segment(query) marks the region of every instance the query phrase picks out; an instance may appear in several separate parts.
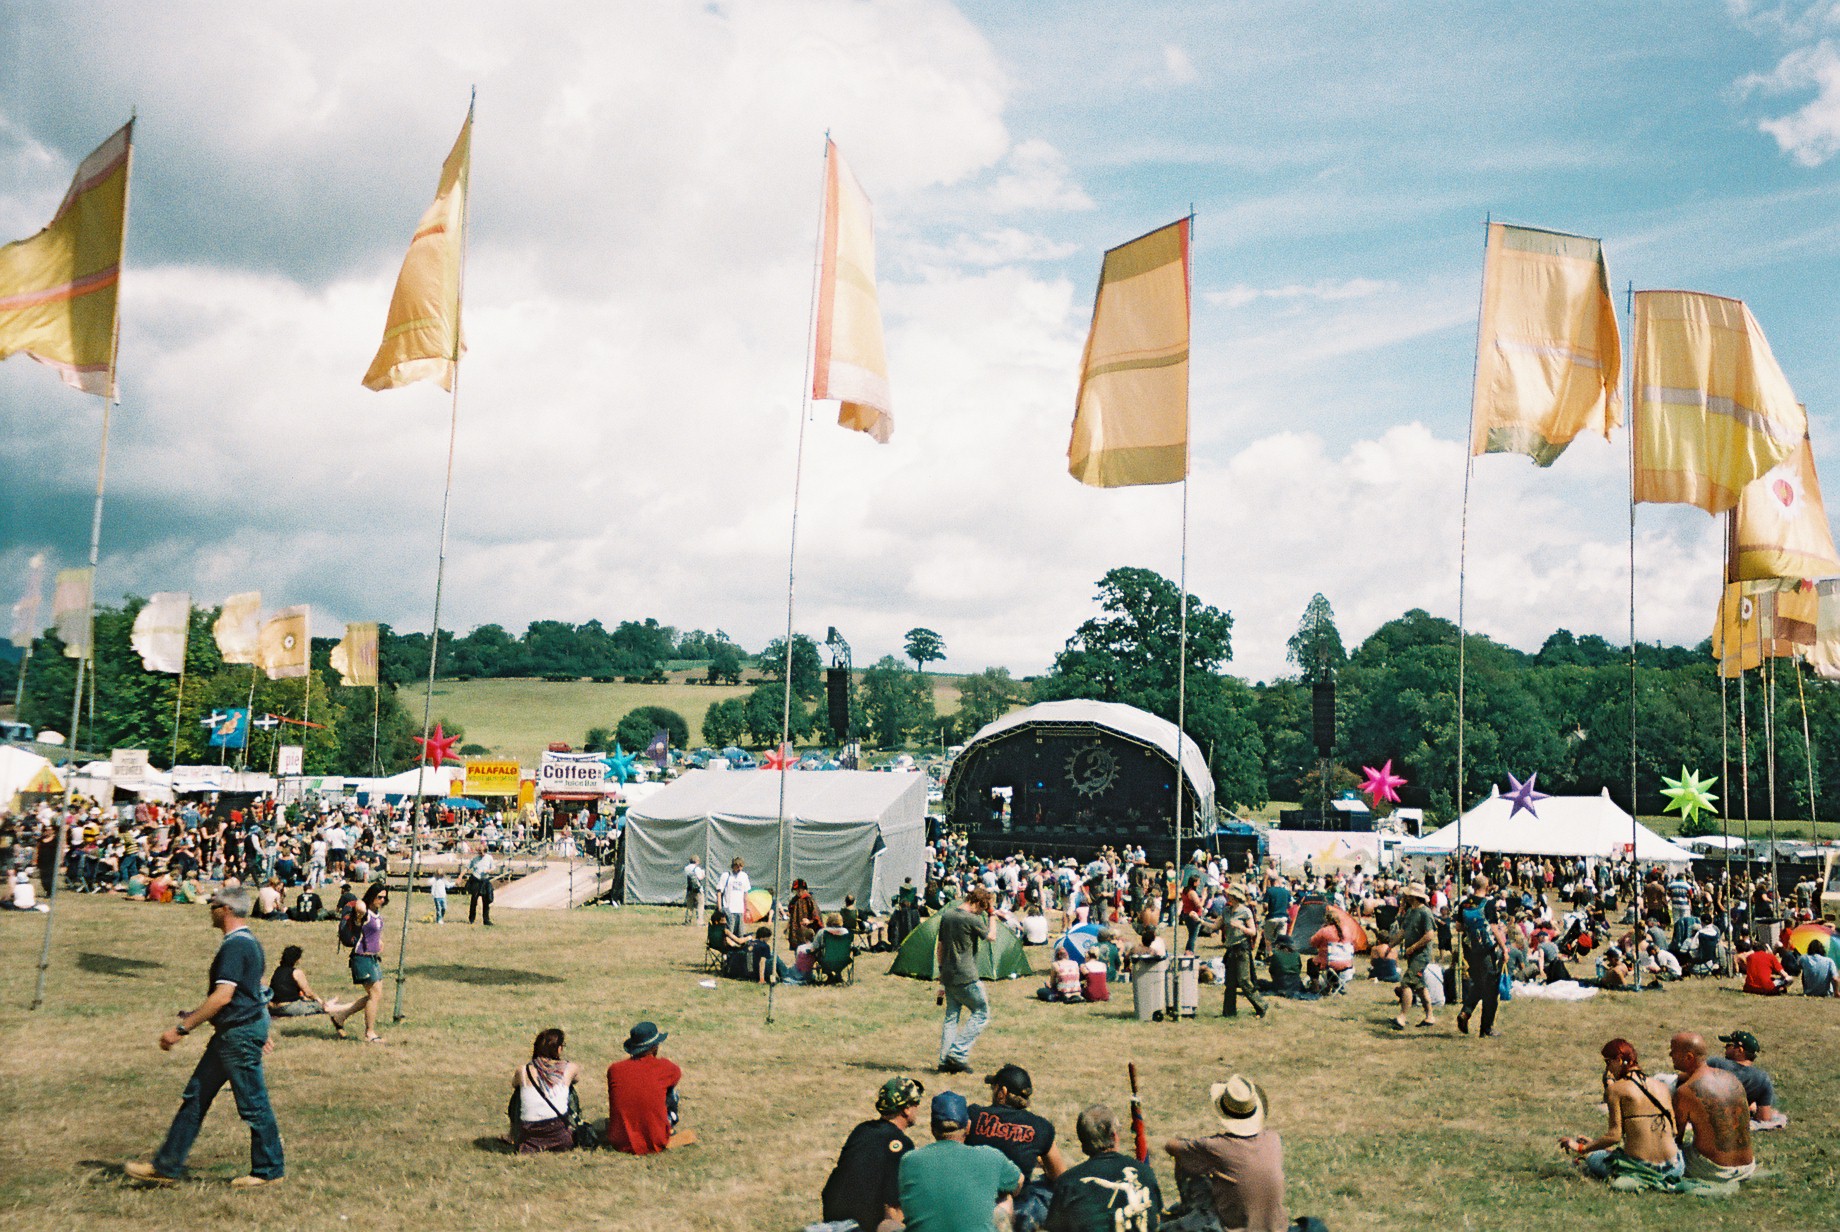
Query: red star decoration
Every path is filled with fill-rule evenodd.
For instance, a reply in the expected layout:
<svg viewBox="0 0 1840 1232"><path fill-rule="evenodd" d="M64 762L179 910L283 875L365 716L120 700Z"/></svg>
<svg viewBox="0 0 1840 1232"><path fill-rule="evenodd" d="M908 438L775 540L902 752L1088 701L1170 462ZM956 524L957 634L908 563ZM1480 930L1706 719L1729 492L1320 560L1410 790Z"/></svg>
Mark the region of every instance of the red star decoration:
<svg viewBox="0 0 1840 1232"><path fill-rule="evenodd" d="M765 757L763 763L764 768L771 771L792 770L796 768L796 762L791 747L783 744L779 749L769 752Z"/></svg>
<svg viewBox="0 0 1840 1232"><path fill-rule="evenodd" d="M440 765L451 760L456 761L461 760L454 754L454 747L459 743L460 737L456 736L450 737L445 734L441 724L437 723L430 738L412 737L416 743L422 745L422 761Z"/></svg>

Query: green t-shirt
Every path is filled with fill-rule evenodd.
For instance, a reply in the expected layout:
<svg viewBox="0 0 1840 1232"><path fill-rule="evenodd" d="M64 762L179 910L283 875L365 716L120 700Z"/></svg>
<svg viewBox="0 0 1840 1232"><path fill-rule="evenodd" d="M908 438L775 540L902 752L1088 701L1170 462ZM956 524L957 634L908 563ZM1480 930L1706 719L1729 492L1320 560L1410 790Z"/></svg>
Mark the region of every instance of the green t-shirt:
<svg viewBox="0 0 1840 1232"><path fill-rule="evenodd" d="M993 1147L968 1145L944 1138L912 1152L900 1163L900 1202L907 1232L991 1232L996 1204L1000 1197L1019 1188L1023 1177L1014 1163Z"/></svg>
<svg viewBox="0 0 1840 1232"><path fill-rule="evenodd" d="M1421 904L1406 910L1402 915L1397 925L1401 936L1401 950L1408 948L1436 929L1436 921L1429 909ZM1429 957L1433 946L1428 944L1412 957Z"/></svg>
<svg viewBox="0 0 1840 1232"><path fill-rule="evenodd" d="M980 978L978 963L978 944L987 939L989 926L984 916L971 913L957 903L942 911L937 935L940 967L938 977L942 983L962 985L975 982Z"/></svg>

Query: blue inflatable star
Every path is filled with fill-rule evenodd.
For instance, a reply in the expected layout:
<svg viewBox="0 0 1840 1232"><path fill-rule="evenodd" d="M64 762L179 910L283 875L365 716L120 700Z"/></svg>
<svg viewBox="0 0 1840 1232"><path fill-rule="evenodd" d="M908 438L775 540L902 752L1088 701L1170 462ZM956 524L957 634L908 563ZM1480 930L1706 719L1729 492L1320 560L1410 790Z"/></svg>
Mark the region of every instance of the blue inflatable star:
<svg viewBox="0 0 1840 1232"><path fill-rule="evenodd" d="M1535 801L1552 798L1548 794L1536 790L1537 771L1530 774L1528 779L1523 783L1510 773L1508 777L1513 788L1505 795L1512 803L1510 818L1524 810L1537 819L1537 812L1534 807Z"/></svg>
<svg viewBox="0 0 1840 1232"><path fill-rule="evenodd" d="M635 777L636 754L625 753L616 741L615 751L609 756L603 756L602 760L607 767L609 775L614 777L622 786Z"/></svg>

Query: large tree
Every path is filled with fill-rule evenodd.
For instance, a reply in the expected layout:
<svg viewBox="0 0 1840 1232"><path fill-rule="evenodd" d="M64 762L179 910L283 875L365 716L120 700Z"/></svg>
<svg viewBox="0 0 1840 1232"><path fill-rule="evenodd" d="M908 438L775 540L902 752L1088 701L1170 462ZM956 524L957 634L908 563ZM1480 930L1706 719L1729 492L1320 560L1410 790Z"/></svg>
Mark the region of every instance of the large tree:
<svg viewBox="0 0 1840 1232"><path fill-rule="evenodd" d="M1316 593L1308 603L1296 630L1287 643L1287 659L1298 671L1303 684L1313 685L1332 679L1345 660L1346 656L1330 603L1322 593Z"/></svg>
<svg viewBox="0 0 1840 1232"><path fill-rule="evenodd" d="M962 678L959 683L960 699L956 719L959 736L964 738L1005 714L1024 698L1025 692L1021 684L1013 679L1007 668L991 667L980 673Z"/></svg>
<svg viewBox="0 0 1840 1232"><path fill-rule="evenodd" d="M944 660L946 651L944 638L933 630L923 627L915 627L907 632L904 641L904 649L907 657L913 661L917 670L924 671L926 663Z"/></svg>
<svg viewBox="0 0 1840 1232"><path fill-rule="evenodd" d="M793 640L792 668L794 693L799 697L809 699L818 697L822 691L822 665L817 644L810 636L795 633ZM784 683L786 664L786 643L783 637L772 640L756 658L756 664L763 678Z"/></svg>
<svg viewBox="0 0 1840 1232"><path fill-rule="evenodd" d="M864 672L861 688L861 701L868 738L877 748L899 748L917 736L928 733L935 724L935 709L931 683L923 674L910 670L894 656L885 656Z"/></svg>

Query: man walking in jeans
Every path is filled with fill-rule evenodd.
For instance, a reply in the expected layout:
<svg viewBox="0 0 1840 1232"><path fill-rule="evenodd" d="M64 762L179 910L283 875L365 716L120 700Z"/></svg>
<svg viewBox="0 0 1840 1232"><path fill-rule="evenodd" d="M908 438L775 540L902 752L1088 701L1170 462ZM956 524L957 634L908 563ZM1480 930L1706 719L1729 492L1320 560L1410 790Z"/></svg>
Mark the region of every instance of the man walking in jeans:
<svg viewBox="0 0 1840 1232"><path fill-rule="evenodd" d="M969 1073L968 1052L989 1021L988 1001L979 977L978 944L994 940L996 923L993 917L994 899L990 890L981 887L971 891L963 902L945 908L940 915L935 959L942 990L939 998L945 1009L940 1049L939 1073ZM961 1010L970 1010L970 1020L960 1029Z"/></svg>
<svg viewBox="0 0 1840 1232"><path fill-rule="evenodd" d="M161 1049L169 1052L196 1028L209 1020L215 1030L185 1088L180 1108L159 1151L150 1162L130 1162L124 1168L129 1179L164 1187L177 1181L209 1107L226 1082L231 1085L239 1114L251 1129L252 1172L229 1182L234 1189L258 1188L280 1181L284 1174L283 1147L265 1085L262 1062L268 1044L269 1019L261 985L266 963L262 947L244 923L251 906L247 888L231 887L217 891L208 900L212 923L224 936L210 967L208 997L196 1009L179 1015L177 1023L158 1038Z"/></svg>

